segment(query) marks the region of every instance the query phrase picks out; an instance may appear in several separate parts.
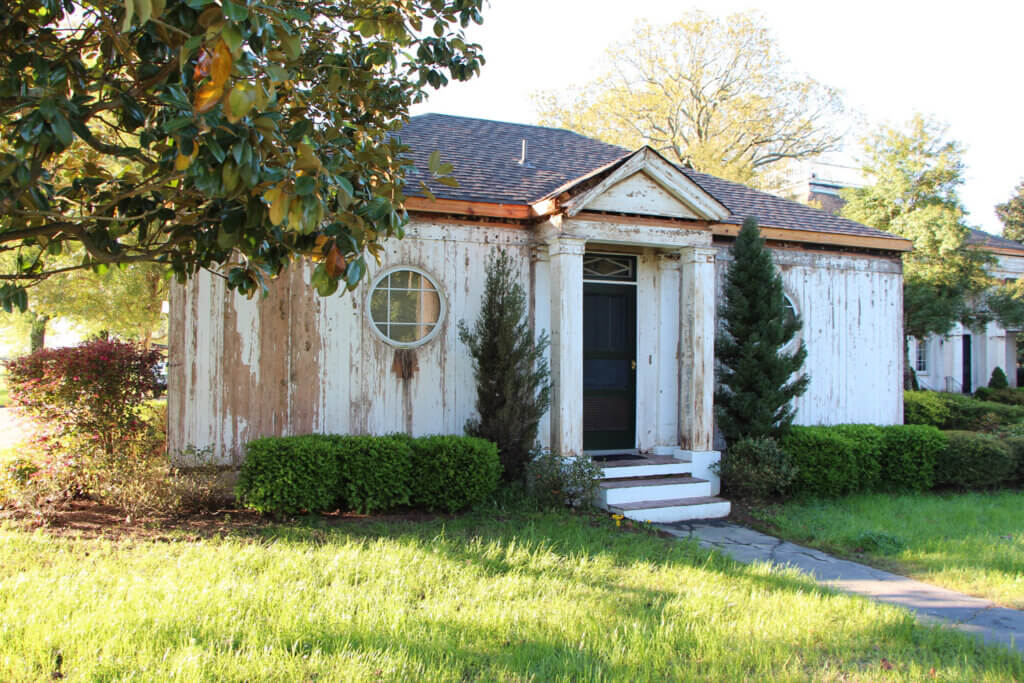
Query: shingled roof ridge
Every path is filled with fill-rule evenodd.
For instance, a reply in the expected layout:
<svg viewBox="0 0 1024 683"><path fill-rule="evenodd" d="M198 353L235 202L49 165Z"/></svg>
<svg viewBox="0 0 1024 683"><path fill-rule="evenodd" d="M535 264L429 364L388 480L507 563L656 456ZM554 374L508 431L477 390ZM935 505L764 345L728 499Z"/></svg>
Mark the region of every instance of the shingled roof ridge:
<svg viewBox="0 0 1024 683"><path fill-rule="evenodd" d="M619 150L624 154L628 154L634 150L593 138L567 128L534 124L529 124L470 116L466 116L436 112L430 112L422 114L414 115L409 119L422 119L430 117L441 117L479 123L492 124L498 126L524 128L547 133L554 132L569 134L587 141L591 144L598 144L608 148Z"/></svg>
<svg viewBox="0 0 1024 683"><path fill-rule="evenodd" d="M966 241L969 244L984 247L994 247L1021 251L1024 255L1024 244L1005 237L1001 235L997 235L975 228L969 228L969 234Z"/></svg>

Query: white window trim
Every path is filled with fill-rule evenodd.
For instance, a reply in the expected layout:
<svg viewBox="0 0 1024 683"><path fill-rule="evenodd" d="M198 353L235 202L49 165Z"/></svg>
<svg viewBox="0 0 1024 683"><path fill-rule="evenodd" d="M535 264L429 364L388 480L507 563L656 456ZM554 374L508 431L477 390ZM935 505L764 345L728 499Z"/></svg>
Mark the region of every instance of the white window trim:
<svg viewBox="0 0 1024 683"><path fill-rule="evenodd" d="M915 374L920 375L928 375L929 373L930 362L928 351L928 339L924 340L916 340L916 344L914 362L914 366ZM922 358L924 361L924 369L920 369Z"/></svg>
<svg viewBox="0 0 1024 683"><path fill-rule="evenodd" d="M434 276L417 267L408 265L397 265L387 268L376 275L372 281L364 303L366 322L379 340L392 347L407 349L422 346L437 336L445 321L447 310L447 300L442 289ZM437 322L426 336L414 342L405 343L396 341L386 336L381 332L372 318L371 301L374 292L383 279L398 271L410 271L418 274L427 279L434 288L439 298L439 313Z"/></svg>
<svg viewBox="0 0 1024 683"><path fill-rule="evenodd" d="M780 350L783 353L790 353L795 352L801 342L803 334L803 327L801 326L792 339L783 346ZM797 307L795 299L787 293L783 291L784 298L791 305L796 316L803 322L799 308Z"/></svg>

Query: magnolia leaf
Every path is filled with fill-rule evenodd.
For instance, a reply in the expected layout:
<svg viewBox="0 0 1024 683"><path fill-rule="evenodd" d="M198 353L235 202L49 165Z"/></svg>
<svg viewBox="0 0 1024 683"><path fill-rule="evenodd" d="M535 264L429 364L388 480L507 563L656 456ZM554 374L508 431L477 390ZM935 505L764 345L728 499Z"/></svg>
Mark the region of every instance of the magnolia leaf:
<svg viewBox="0 0 1024 683"><path fill-rule="evenodd" d="M121 28L121 32L126 32L130 29L135 10L135 5L134 0L125 0L125 12Z"/></svg>
<svg viewBox="0 0 1024 683"><path fill-rule="evenodd" d="M324 263L327 273L333 280L344 274L347 263L341 251L334 242L328 252Z"/></svg>
<svg viewBox="0 0 1024 683"><path fill-rule="evenodd" d="M211 81L219 87L222 87L227 81L230 76L233 63L230 49L224 40L218 40L213 52L210 64L210 74Z"/></svg>
<svg viewBox="0 0 1024 683"><path fill-rule="evenodd" d="M302 55L302 46L299 38L289 33L279 24L277 28L277 33L282 50L284 51L289 61L295 61Z"/></svg>
<svg viewBox="0 0 1024 683"><path fill-rule="evenodd" d="M298 178L295 183L295 193L300 196L304 196L312 194L316 188L316 179L312 176L305 175Z"/></svg>
<svg viewBox="0 0 1024 683"><path fill-rule="evenodd" d="M429 169L433 175L437 175L441 163L441 159L439 150L435 150L429 155L428 166Z"/></svg>
<svg viewBox="0 0 1024 683"><path fill-rule="evenodd" d="M296 159L295 168L299 170L317 172L322 168L322 163L309 143L298 143L296 151Z"/></svg>
<svg viewBox="0 0 1024 683"><path fill-rule="evenodd" d="M161 17L166 6L166 0L151 0L151 15L153 19L158 19Z"/></svg>
<svg viewBox="0 0 1024 683"><path fill-rule="evenodd" d="M204 113L212 109L217 103L221 97L223 90L223 86L215 84L211 81L202 84L196 94L194 105L194 110L198 113Z"/></svg>
<svg viewBox="0 0 1024 683"><path fill-rule="evenodd" d="M236 83L227 96L227 105L225 108L225 115L229 122L236 123L243 118L252 110L255 100L255 87L250 83L243 81Z"/></svg>
<svg viewBox="0 0 1024 683"><path fill-rule="evenodd" d="M150 19L152 14L152 7L151 0L134 0L135 12L138 17L140 26L144 26Z"/></svg>
<svg viewBox="0 0 1024 683"><path fill-rule="evenodd" d="M227 45L233 57L238 58L241 54L241 49L243 38L239 29L233 24L226 24L221 31L221 37Z"/></svg>
<svg viewBox="0 0 1024 683"><path fill-rule="evenodd" d="M237 4L228 0L223 0L223 11L229 20L237 22L241 22L248 18L249 13L247 8L243 4Z"/></svg>
<svg viewBox="0 0 1024 683"><path fill-rule="evenodd" d="M222 165L222 182L226 193L233 193L238 187L240 183L240 176L238 168L236 164L229 160Z"/></svg>
<svg viewBox="0 0 1024 683"><path fill-rule="evenodd" d="M279 188L275 188L264 194L264 199L269 203L269 217L273 225L280 225L288 214L290 205L292 201L292 196Z"/></svg>

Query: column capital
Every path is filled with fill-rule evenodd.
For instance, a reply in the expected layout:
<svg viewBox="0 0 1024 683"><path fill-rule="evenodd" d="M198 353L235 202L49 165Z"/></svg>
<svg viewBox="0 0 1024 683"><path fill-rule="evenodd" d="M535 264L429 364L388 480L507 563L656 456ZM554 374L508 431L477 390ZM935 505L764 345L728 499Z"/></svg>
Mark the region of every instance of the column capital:
<svg viewBox="0 0 1024 683"><path fill-rule="evenodd" d="M549 256L566 255L575 255L582 256L585 252L586 240L582 238L563 236L559 236L546 241Z"/></svg>
<svg viewBox="0 0 1024 683"><path fill-rule="evenodd" d="M680 259L680 254L677 248L672 250L660 250L656 252L657 267L661 270L679 270L681 266Z"/></svg>
<svg viewBox="0 0 1024 683"><path fill-rule="evenodd" d="M680 258L683 263L714 263L718 254L718 250L712 247L684 247L679 250Z"/></svg>

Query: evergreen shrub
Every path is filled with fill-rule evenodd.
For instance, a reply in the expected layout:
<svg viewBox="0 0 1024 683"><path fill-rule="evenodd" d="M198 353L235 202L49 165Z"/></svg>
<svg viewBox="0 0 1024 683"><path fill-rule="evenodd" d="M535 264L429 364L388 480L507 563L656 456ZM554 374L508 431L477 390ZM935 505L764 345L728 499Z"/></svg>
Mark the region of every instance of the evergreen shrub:
<svg viewBox="0 0 1024 683"><path fill-rule="evenodd" d="M798 317L787 316L782 280L753 218L746 218L730 250L731 261L726 272L722 306L719 312L720 323L715 345L719 389L714 393L718 425L729 444L747 437L757 438L768 436L779 438L785 434L796 414L791 401L806 391L810 377L801 372L806 356L806 346L801 342L790 352L783 351L801 329L802 323Z"/></svg>
<svg viewBox="0 0 1024 683"><path fill-rule="evenodd" d="M713 468L722 480L722 484L730 496L754 502L762 502L773 497L783 497L790 491L797 474L797 469L793 463L793 458L771 437L742 439L730 445L720 461Z"/></svg>
<svg viewBox="0 0 1024 683"><path fill-rule="evenodd" d="M863 459L870 457L862 441L827 426L792 426L781 442L782 449L790 455L796 473L793 489L794 495L810 497L838 497L861 490L861 472Z"/></svg>
<svg viewBox="0 0 1024 683"><path fill-rule="evenodd" d="M1018 484L1024 485L1024 435L1012 435L1004 437L1003 441L1013 455L1015 460L1015 472L1011 480Z"/></svg>
<svg viewBox="0 0 1024 683"><path fill-rule="evenodd" d="M296 514L302 512L321 512L334 508L338 500L339 488L339 461L332 450L332 437L321 435L305 435L281 437L264 437L249 442L245 447L245 457L236 488L236 495L240 503L249 508L265 514Z"/></svg>
<svg viewBox="0 0 1024 683"><path fill-rule="evenodd" d="M1013 388L994 389L987 387L979 387L974 394L979 400L1001 403L1009 405L1024 406L1024 390Z"/></svg>
<svg viewBox="0 0 1024 683"><path fill-rule="evenodd" d="M497 488L501 473L501 465L496 445L483 439L465 436L429 436L411 440L412 458L411 495L412 503L430 510L459 511L484 501Z"/></svg>
<svg viewBox="0 0 1024 683"><path fill-rule="evenodd" d="M942 394L930 391L904 391L904 423L908 425L929 425L934 427L941 428L948 423L951 415L950 409Z"/></svg>
<svg viewBox="0 0 1024 683"><path fill-rule="evenodd" d="M539 422L550 405L550 372L544 353L550 342L544 331L535 339L528 320L526 294L512 258L505 250L499 250L488 259L481 311L471 329L463 320L459 324L459 338L467 347L472 358L477 390L476 406L477 417L468 421L465 427L466 434L488 440L497 444L503 470L502 475L508 481L521 480L536 443Z"/></svg>
<svg viewBox="0 0 1024 683"><path fill-rule="evenodd" d="M948 430L991 431L1001 426L1024 422L1024 405L1013 405L980 399L964 394L925 391L919 392L905 391L904 396L904 423L909 424L925 424ZM978 396L992 396L990 392L984 392ZM1000 396L1009 390L989 390L998 391Z"/></svg>
<svg viewBox="0 0 1024 683"><path fill-rule="evenodd" d="M1011 449L996 436L965 431L947 431L946 435L947 439L947 447L940 452L936 463L935 476L935 484L970 489L990 488L1009 482L1015 475L1017 460Z"/></svg>
<svg viewBox="0 0 1024 683"><path fill-rule="evenodd" d="M879 428L882 438L879 462L881 467L880 478L880 488L884 490L903 491L924 491L930 489L934 484L936 460L947 445L946 437L938 428L926 425L893 425Z"/></svg>
<svg viewBox="0 0 1024 683"><path fill-rule="evenodd" d="M410 503L412 466L413 454L410 441L406 438L391 436L366 436L334 435L329 437L332 451L338 462L338 494L345 507L361 513L377 512Z"/></svg>
<svg viewBox="0 0 1024 683"><path fill-rule="evenodd" d="M1009 388L1008 378L1002 368L997 365L993 370L988 383L988 388L997 390Z"/></svg>
<svg viewBox="0 0 1024 683"><path fill-rule="evenodd" d="M855 451L859 482L858 490L867 491L877 490L881 487L882 479L882 454L884 442L884 433L882 428L876 425L866 424L844 424L828 427L833 431L854 441L858 445Z"/></svg>

